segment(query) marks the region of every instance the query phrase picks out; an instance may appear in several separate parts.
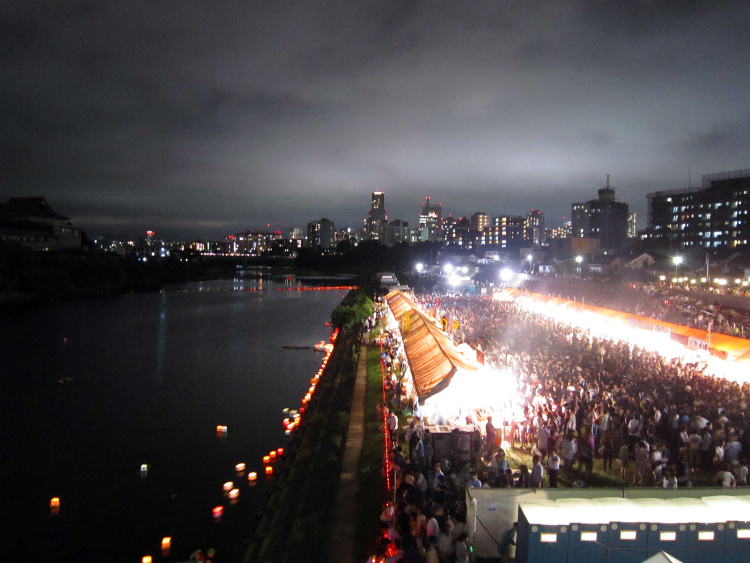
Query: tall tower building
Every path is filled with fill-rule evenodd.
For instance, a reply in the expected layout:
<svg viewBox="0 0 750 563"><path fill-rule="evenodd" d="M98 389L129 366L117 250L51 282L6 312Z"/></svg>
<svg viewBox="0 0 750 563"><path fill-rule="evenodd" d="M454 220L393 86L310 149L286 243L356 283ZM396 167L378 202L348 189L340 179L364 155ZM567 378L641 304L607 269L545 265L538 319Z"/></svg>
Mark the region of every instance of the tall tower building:
<svg viewBox="0 0 750 563"><path fill-rule="evenodd" d="M442 204L431 204L431 197L426 197L425 202L422 207L422 211L419 216L419 226L423 233L422 241L434 241L441 242L445 240L445 235L443 226L442 211Z"/></svg>
<svg viewBox="0 0 750 563"><path fill-rule="evenodd" d="M584 203L572 203L573 233L573 238L589 238L598 240L600 248L604 250L615 250L622 244L627 237L629 214L629 207L627 203L615 201L615 188L610 185L610 178L607 174L607 181L605 186L598 190L598 199L588 201Z"/></svg>
<svg viewBox="0 0 750 563"><path fill-rule="evenodd" d="M527 213L524 228L524 239L528 242L535 245L541 245L544 241L545 230L544 225L544 214L542 211L533 209Z"/></svg>
<svg viewBox="0 0 750 563"><path fill-rule="evenodd" d="M385 208L385 192L381 191L372 192L371 207L368 213L368 217L366 221L366 229L368 237L375 240L383 240L385 228L387 225L387 211Z"/></svg>

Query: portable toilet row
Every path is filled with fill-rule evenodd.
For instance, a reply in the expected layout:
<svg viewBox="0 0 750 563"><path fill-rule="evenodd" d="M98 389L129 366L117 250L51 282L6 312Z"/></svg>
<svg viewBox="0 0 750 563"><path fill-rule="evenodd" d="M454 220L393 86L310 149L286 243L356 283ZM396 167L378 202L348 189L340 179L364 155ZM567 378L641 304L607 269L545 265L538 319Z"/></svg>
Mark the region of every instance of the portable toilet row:
<svg viewBox="0 0 750 563"><path fill-rule="evenodd" d="M649 498L639 499L613 498L587 499L561 499L519 504L518 531L516 559L519 563L640 563L663 550L684 563L747 563L750 559L750 496L720 496L712 497L664 499Z"/></svg>

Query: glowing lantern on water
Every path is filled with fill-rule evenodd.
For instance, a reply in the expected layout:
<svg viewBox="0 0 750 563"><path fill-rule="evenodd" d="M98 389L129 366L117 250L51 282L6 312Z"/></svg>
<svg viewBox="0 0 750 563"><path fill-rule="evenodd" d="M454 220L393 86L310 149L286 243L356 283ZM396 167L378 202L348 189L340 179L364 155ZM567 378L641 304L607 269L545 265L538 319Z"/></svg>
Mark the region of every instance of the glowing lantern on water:
<svg viewBox="0 0 750 563"><path fill-rule="evenodd" d="M268 476L273 474L273 467L269 465L268 465L266 466L265 467L265 474Z"/></svg>
<svg viewBox="0 0 750 563"><path fill-rule="evenodd" d="M276 450L272 450L269 454L270 460L275 461L276 459L277 454Z"/></svg>
<svg viewBox="0 0 750 563"><path fill-rule="evenodd" d="M56 515L59 513L60 509L60 501L59 497L53 497L50 502L50 506L51 512L52 515Z"/></svg>
<svg viewBox="0 0 750 563"><path fill-rule="evenodd" d="M239 463L235 465L235 468L236 472L240 473L244 472L246 468L246 464L244 463Z"/></svg>
<svg viewBox="0 0 750 563"><path fill-rule="evenodd" d="M141 464L140 469L140 473L142 477L146 477L147 476L149 467L148 464Z"/></svg>
<svg viewBox="0 0 750 563"><path fill-rule="evenodd" d="M284 449L285 448L281 447L276 450L277 456L282 457L284 453Z"/></svg>
<svg viewBox="0 0 750 563"><path fill-rule="evenodd" d="M142 557L142 563L152 563L152 556L148 555Z"/></svg>
<svg viewBox="0 0 750 563"><path fill-rule="evenodd" d="M224 482L223 488L224 492L228 492L234 488L234 483L232 482L226 482L225 484Z"/></svg>
<svg viewBox="0 0 750 563"><path fill-rule="evenodd" d="M229 499L233 500L238 498L240 493L239 489L238 489L235 488L230 491L229 491L228 495Z"/></svg>
<svg viewBox="0 0 750 563"><path fill-rule="evenodd" d="M267 455L263 457L262 460L265 465L267 465L269 464L271 460L270 461L270 456Z"/></svg>
<svg viewBox="0 0 750 563"><path fill-rule="evenodd" d="M169 555L170 550L171 548L171 544L172 538L170 537L164 537L161 542L161 546L162 554L165 556Z"/></svg>
<svg viewBox="0 0 750 563"><path fill-rule="evenodd" d="M220 520L223 514L223 506L217 506L213 508L212 513L214 520Z"/></svg>
<svg viewBox="0 0 750 563"><path fill-rule="evenodd" d="M227 432L227 426L224 426L220 425L216 427L217 435L217 436L221 437L225 435Z"/></svg>
<svg viewBox="0 0 750 563"><path fill-rule="evenodd" d="M255 482L257 479L257 472L249 472L248 475L248 481L251 482Z"/></svg>

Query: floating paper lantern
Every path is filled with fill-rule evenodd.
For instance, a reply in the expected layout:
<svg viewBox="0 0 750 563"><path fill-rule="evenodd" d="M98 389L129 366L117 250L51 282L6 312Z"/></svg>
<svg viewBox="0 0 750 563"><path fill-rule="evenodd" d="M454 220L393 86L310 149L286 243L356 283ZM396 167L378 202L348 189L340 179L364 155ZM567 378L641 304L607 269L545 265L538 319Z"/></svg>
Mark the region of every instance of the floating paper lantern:
<svg viewBox="0 0 750 563"><path fill-rule="evenodd" d="M142 464L141 463L140 470L141 477L146 477L148 473L149 468L148 464Z"/></svg>
<svg viewBox="0 0 750 563"><path fill-rule="evenodd" d="M234 483L230 481L231 482L228 482L224 483L223 488L224 492L228 492L234 488Z"/></svg>
<svg viewBox="0 0 750 563"><path fill-rule="evenodd" d="M273 450L269 452L269 456L271 461L275 461L276 459L277 454L276 450Z"/></svg>
<svg viewBox="0 0 750 563"><path fill-rule="evenodd" d="M273 474L273 467L269 465L268 465L266 466L265 467L265 474L268 476Z"/></svg>
<svg viewBox="0 0 750 563"><path fill-rule="evenodd" d="M270 461L270 456L267 455L262 458L263 463L266 465L270 464L271 460Z"/></svg>
<svg viewBox="0 0 750 563"><path fill-rule="evenodd" d="M166 556L169 555L170 550L171 548L171 544L172 538L170 537L164 537L163 539L162 537L161 545L162 555Z"/></svg>
<svg viewBox="0 0 750 563"><path fill-rule="evenodd" d="M240 490L235 488L230 491L229 490L228 496L230 500L238 499Z"/></svg>
<svg viewBox="0 0 750 563"><path fill-rule="evenodd" d="M223 514L223 506L217 506L213 508L212 513L214 519L217 520L221 518Z"/></svg>
<svg viewBox="0 0 750 563"><path fill-rule="evenodd" d="M227 432L227 426L224 426L220 425L216 427L217 435L217 436L221 437L225 435Z"/></svg>
<svg viewBox="0 0 750 563"><path fill-rule="evenodd" d="M50 505L51 515L55 515L59 514L60 508L60 501L59 497L53 497L50 501Z"/></svg>
<svg viewBox="0 0 750 563"><path fill-rule="evenodd" d="M246 464L244 463L239 463L235 465L235 468L236 472L240 473L244 472L246 468Z"/></svg>
<svg viewBox="0 0 750 563"><path fill-rule="evenodd" d="M251 482L255 482L257 479L257 472L249 472L248 475L248 481Z"/></svg>
<svg viewBox="0 0 750 563"><path fill-rule="evenodd" d="M142 563L152 563L152 556L148 555L142 557Z"/></svg>
<svg viewBox="0 0 750 563"><path fill-rule="evenodd" d="M279 447L276 451L278 457L279 457L283 456L284 452L284 448L283 447Z"/></svg>

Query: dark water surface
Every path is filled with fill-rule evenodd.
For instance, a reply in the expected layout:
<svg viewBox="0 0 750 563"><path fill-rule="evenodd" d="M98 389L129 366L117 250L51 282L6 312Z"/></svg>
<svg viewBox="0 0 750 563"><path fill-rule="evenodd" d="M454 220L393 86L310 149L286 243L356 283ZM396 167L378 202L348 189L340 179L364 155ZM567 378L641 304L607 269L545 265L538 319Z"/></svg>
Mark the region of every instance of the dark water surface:
<svg viewBox="0 0 750 563"><path fill-rule="evenodd" d="M217 281L190 285L153 294L138 294L31 306L0 313L0 494L2 551L10 561L140 562L143 555L152 555L154 561L186 561L195 548L215 548L215 562L240 561L265 498L266 483L249 488L246 478L235 475L235 463L246 462L249 471L263 472L262 456L286 443L281 423L283 407L297 408L323 358L311 350L283 350L282 345L312 345L331 333L325 323L344 294L344 290L282 291L293 279L275 283L264 276L252 281ZM231 480L240 491L240 501L232 506L223 494L222 484ZM173 537L170 555L161 554L161 538ZM61 498L60 514L51 515L50 498ZM213 521L212 508L224 505L222 521ZM228 426L225 438L217 437L216 425ZM141 464L150 465L146 479L140 473Z"/></svg>

